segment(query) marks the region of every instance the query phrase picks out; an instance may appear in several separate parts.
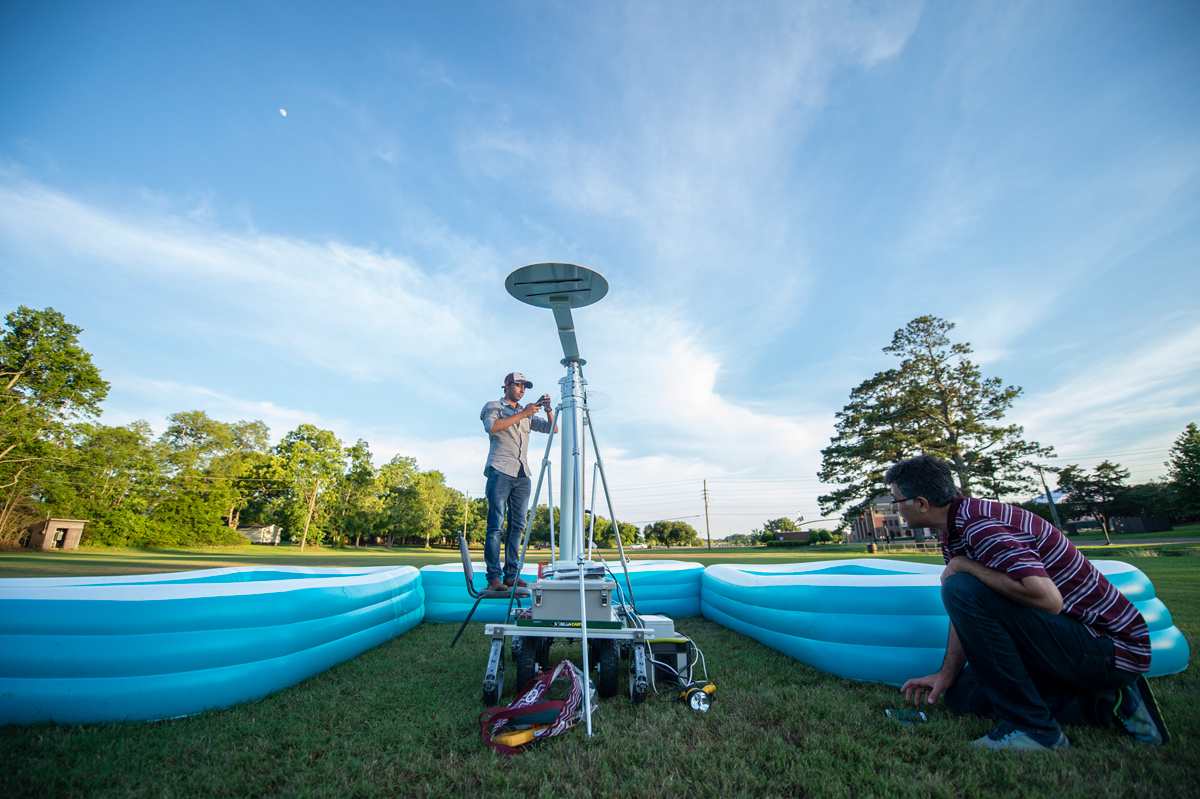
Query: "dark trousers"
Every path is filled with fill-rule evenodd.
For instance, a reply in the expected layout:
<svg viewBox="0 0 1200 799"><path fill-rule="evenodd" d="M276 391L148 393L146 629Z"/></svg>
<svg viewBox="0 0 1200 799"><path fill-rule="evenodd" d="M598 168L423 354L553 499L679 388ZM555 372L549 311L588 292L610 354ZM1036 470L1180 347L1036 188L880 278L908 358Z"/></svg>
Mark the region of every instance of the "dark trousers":
<svg viewBox="0 0 1200 799"><path fill-rule="evenodd" d="M507 578L517 576L520 555L519 547L524 529L527 507L531 491L531 482L528 476L511 477L493 468L489 470L486 486L488 505L487 528L484 552L487 572L486 577L489 582L500 578L502 574ZM507 529L503 536L505 543L505 564L502 572L499 561L502 526L507 514Z"/></svg>
<svg viewBox="0 0 1200 799"><path fill-rule="evenodd" d="M942 598L969 663L945 696L946 707L954 711L993 716L1021 730L1056 736L1060 724L1109 726L1118 690L1134 682L1138 674L1116 668L1112 640L1093 636L1083 624L1062 614L1053 615L1019 604L997 593L969 574L955 573L942 582Z"/></svg>

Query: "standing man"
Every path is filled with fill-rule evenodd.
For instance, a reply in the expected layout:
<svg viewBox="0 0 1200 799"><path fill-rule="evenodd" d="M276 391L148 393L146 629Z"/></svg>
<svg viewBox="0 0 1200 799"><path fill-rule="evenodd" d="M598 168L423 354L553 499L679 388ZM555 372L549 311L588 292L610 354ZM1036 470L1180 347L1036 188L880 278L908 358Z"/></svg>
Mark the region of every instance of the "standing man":
<svg viewBox="0 0 1200 799"><path fill-rule="evenodd" d="M923 455L896 463L886 473L893 506L910 526L939 529L946 568L942 576L942 599L951 622L943 666L933 675L908 680L901 688L908 700L932 704L943 691L950 710L998 717L998 727L973 743L980 748L1040 751L1069 747L1059 723L1117 727L1147 745L1163 745L1170 739L1145 678L1151 655L1147 625L1139 611L1050 523L1018 507L963 496L955 487L949 465L938 459Z"/></svg>
<svg viewBox="0 0 1200 799"><path fill-rule="evenodd" d="M530 492L530 472L527 457L530 429L547 434L553 429L553 415L548 394L525 406L519 404L526 390L534 385L520 373L507 374L504 381L504 394L501 400L487 402L480 413L484 428L490 437L490 448L484 473L487 478L486 493L488 504L487 530L484 550L488 581L487 590L496 591L512 587L514 582L522 588L527 585L519 576L519 546L523 532ZM505 564L502 572L499 560L502 525L507 512L507 529L503 536L505 543ZM540 408L547 414L544 419L536 415Z"/></svg>

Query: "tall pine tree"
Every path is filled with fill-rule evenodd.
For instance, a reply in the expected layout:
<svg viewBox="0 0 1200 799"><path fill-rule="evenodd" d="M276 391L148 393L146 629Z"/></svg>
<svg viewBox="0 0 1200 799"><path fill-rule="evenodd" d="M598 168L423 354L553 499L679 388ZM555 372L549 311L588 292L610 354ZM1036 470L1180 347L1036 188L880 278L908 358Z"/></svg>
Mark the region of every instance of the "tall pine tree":
<svg viewBox="0 0 1200 799"><path fill-rule="evenodd" d="M836 434L823 452L820 480L842 486L819 498L822 513L829 514L842 510L847 518L857 515L876 496L888 491L882 477L887 468L898 460L924 453L947 460L963 493L996 497L1035 487L1031 474L1032 458L1052 456L1052 448L1023 440L1023 427L1001 421L1023 389L1004 385L999 377L985 378L969 357L972 351L968 343L952 343L949 336L954 324L933 316L920 316L895 333L892 343L883 350L901 359L899 367L879 372L852 390L849 403L837 415Z"/></svg>

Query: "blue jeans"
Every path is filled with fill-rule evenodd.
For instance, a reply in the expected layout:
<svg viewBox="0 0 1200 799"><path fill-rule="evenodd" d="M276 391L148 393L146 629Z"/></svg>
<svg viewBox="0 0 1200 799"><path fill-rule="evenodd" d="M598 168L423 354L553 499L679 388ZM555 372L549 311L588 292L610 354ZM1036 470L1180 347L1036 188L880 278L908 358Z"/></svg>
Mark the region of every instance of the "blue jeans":
<svg viewBox="0 0 1200 799"><path fill-rule="evenodd" d="M969 574L955 573L942 583L942 598L969 663L945 696L946 707L954 711L993 716L1021 730L1057 736L1060 723L1099 726L1109 726L1118 690L1136 681L1138 674L1116 668L1112 640L1093 636L1081 622L1061 614L1053 615L1019 604L997 593Z"/></svg>
<svg viewBox="0 0 1200 799"><path fill-rule="evenodd" d="M490 468L486 486L486 494L488 502L487 528L484 552L488 583L500 579L502 574L506 579L517 576L520 556L519 548L525 524L527 506L531 491L531 482L528 476L512 477ZM505 565L502 573L499 561L502 529L507 512L507 531L503 536L505 543Z"/></svg>

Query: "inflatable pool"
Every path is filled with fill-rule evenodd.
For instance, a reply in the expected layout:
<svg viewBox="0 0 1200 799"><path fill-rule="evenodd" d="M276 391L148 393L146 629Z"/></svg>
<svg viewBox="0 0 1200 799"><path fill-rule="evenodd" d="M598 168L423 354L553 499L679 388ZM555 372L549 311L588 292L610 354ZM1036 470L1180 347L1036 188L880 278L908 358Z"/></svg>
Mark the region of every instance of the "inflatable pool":
<svg viewBox="0 0 1200 799"><path fill-rule="evenodd" d="M701 577L705 569L698 563L647 560L630 562L629 571L638 610L642 613L666 615L676 618L700 615ZM464 575L461 563L421 567L422 579L426 594L426 622L463 622L475 601L466 592ZM508 606L506 600L483 600L471 620L487 623L502 623ZM485 565L473 562L475 589L482 590L486 587ZM521 577L529 582L537 578L536 566L526 566ZM610 566L623 590L628 587L622 570L616 566Z"/></svg>
<svg viewBox="0 0 1200 799"><path fill-rule="evenodd" d="M702 580L701 607L704 616L822 671L842 677L900 685L909 678L934 673L941 665L948 633L948 620L941 601L940 578L944 566L877 559L857 559L771 566L715 565L705 570ZM1153 585L1139 569L1119 561L1093 561L1093 565L1139 608L1149 625L1152 649L1151 677L1186 670L1189 646L1174 624L1166 607L1155 595Z"/></svg>
<svg viewBox="0 0 1200 799"><path fill-rule="evenodd" d="M404 633L422 620L424 598L419 571L409 566L361 569L264 566L123 577L0 579L0 725L51 722L72 724L179 717L254 700L301 681Z"/></svg>

